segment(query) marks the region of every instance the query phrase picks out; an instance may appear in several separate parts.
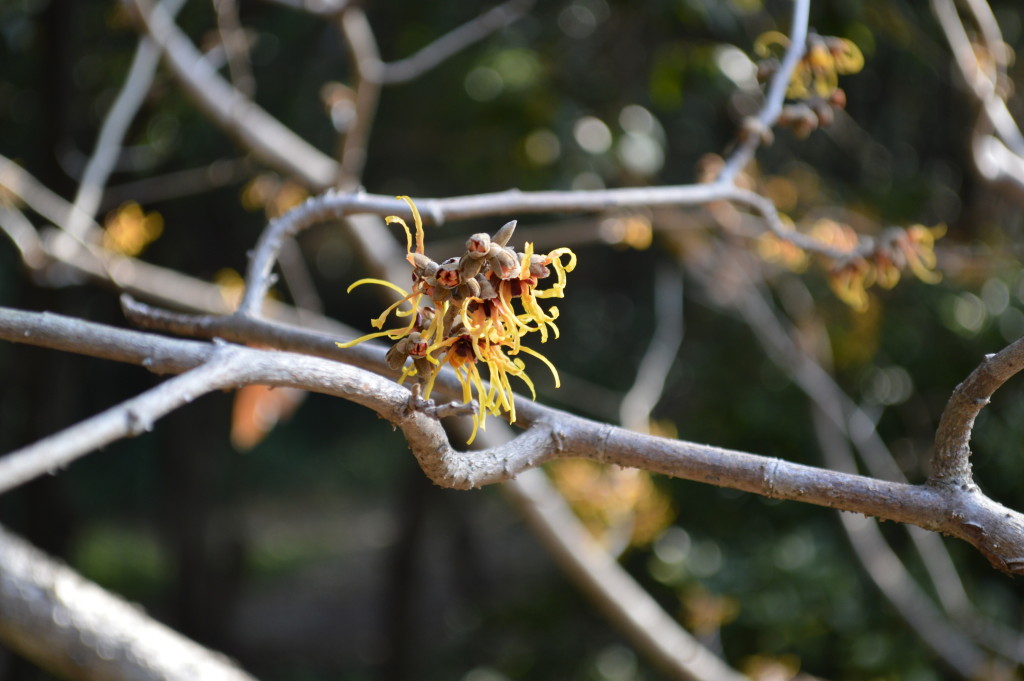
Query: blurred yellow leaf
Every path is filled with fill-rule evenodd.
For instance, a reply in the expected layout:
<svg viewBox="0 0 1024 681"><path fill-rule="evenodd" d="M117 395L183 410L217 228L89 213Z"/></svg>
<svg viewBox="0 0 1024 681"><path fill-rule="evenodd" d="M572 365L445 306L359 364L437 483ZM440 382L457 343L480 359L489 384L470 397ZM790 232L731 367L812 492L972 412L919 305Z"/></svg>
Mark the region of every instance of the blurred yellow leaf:
<svg viewBox="0 0 1024 681"><path fill-rule="evenodd" d="M145 248L163 233L163 218L159 213L153 212L145 213L137 202L126 202L117 209L108 214L105 220L105 228L103 238L103 247L110 251L131 257L139 255Z"/></svg>

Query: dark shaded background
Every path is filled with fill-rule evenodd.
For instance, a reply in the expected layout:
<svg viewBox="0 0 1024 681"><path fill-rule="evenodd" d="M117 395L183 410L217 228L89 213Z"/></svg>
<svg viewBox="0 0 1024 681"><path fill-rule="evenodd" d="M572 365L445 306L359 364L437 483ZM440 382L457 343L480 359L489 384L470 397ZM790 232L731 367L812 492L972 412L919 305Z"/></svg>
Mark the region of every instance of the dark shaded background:
<svg viewBox="0 0 1024 681"><path fill-rule="evenodd" d="M113 445L60 473L0 498L0 520L107 588L123 594L186 635L228 653L264 681L340 679L662 679L572 587L496 489L454 493L429 486L398 434L357 406L315 395L253 451L239 455L228 440L232 395L206 396L163 420L146 436ZM856 215L857 226L947 222L950 234L939 245L943 282L933 286L907 280L859 316L831 296L820 268L802 276L829 328L839 382L872 413L911 481L924 479L934 426L951 389L987 354L1024 333L1020 207L977 182L967 155L974 110L952 76L948 49L924 4L866 0L815 4L811 22L821 33L854 39L868 58L862 73L844 78L849 117L801 142L784 130L759 156L761 174L786 180L802 192L792 215ZM759 33L788 26L789 3L577 0L538 4L528 17L409 84L384 90L364 181L370 192L441 196L490 191L693 182L701 155L728 150L741 113L757 104L721 71L722 45L748 52ZM670 498L676 519L660 543L632 547L623 560L636 578L737 665L754 656L780 658L827 679L951 679L862 575L831 511L661 478L656 487ZM68 199L135 48L136 36L115 2L25 0L0 4L0 150ZM651 249L633 250L593 240L597 220L542 215L519 223L555 233L580 256L561 307L562 340L544 347L566 379L561 392L535 376L544 402L612 420L653 330L652 287L657 266L705 256L700 243L720 236L702 211L663 211L654 225L696 225L697 241L656 236ZM178 198L167 174L242 158L238 148L196 110L164 72L128 137L133 147L105 199L104 213L131 197L164 217L166 229L143 257L210 281L226 267L239 272L267 217L242 206L241 194L251 175ZM688 439L820 465L804 397L765 357L747 327L717 306L702 284L686 280L686 337L655 418ZM160 380L135 367L15 345L0 345L0 452L29 443L152 386ZM322 149L333 149L334 135L318 97L325 80L349 80L343 44L331 25L268 3L245 2L241 19L253 31L258 103ZM975 432L976 470L981 486L996 499L1021 509L1023 402L1014 382L983 412ZM0 244L0 304L124 325L115 291L71 282L33 282L6 243ZM361 329L377 311L375 298L343 293L364 272L337 229L325 225L300 240L328 314ZM444 1L367 4L385 59L404 57L489 5ZM659 122L648 137L665 155L661 167L646 174L624 164L616 151L588 154L574 140L574 124L585 115L605 121L617 144L626 136L619 114L628 106L642 106ZM967 545L949 544L968 590L983 611L1014 628L1021 625L1021 583L997 573ZM198 43L215 26L209 3L192 1L179 20ZM25 662L0 652L0 680L47 679ZM1021 48L1021 21L1013 1L996 3L1008 43ZM547 164L528 154L528 138L558 140L561 152ZM453 240L497 224L471 222L446 226L434 239ZM900 527L883 527L897 549L908 541Z"/></svg>

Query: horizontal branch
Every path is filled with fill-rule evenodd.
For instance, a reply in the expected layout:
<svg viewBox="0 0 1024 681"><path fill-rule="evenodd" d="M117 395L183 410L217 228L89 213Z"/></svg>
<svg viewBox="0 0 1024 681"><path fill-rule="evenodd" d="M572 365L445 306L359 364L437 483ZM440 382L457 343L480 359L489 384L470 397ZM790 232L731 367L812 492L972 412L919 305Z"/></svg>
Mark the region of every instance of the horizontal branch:
<svg viewBox="0 0 1024 681"><path fill-rule="evenodd" d="M956 536L973 544L999 569L1024 574L1024 516L993 501L972 486L911 485L812 467L734 450L640 434L532 404L523 398L521 425L529 425L528 431L506 445L482 451L459 452L452 448L441 425L429 411L421 411L406 389L377 375L330 360L291 353L231 347L242 359L231 384L239 386L251 383L295 387L340 397L370 408L402 430L423 471L438 485L462 489L497 483L556 458L578 457L644 469L672 476L750 492L772 498L798 501L907 523ZM173 339L115 328L56 315L0 308L0 338L139 364L158 372L182 372L210 361L223 345Z"/></svg>
<svg viewBox="0 0 1024 681"><path fill-rule="evenodd" d="M441 225L450 220L546 213L594 213L626 208L665 206L698 206L717 201L727 201L746 206L761 215L776 234L802 248L840 261L859 255L855 253L837 251L810 237L785 228L772 201L757 193L726 182L706 184L621 188L601 190L543 191L524 192L516 189L498 192L445 198L419 198L414 200L424 220L430 224ZM329 190L310 199L284 215L271 221L264 230L251 256L246 277L246 292L239 309L244 314L256 314L270 286L270 275L283 242L311 226L329 220L358 214L397 215L412 220L408 204L394 197L360 192L340 192Z"/></svg>

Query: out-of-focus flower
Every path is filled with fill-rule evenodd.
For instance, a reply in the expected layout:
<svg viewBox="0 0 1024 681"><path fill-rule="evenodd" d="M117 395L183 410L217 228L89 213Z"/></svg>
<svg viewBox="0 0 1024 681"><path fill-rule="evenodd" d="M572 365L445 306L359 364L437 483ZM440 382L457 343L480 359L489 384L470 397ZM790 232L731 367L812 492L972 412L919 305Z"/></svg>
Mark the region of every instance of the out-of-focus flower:
<svg viewBox="0 0 1024 681"><path fill-rule="evenodd" d="M860 72L864 64L864 57L858 47L850 40L830 36L824 37L812 32L807 37L806 51L793 72L787 92L788 99L807 99L814 97L829 99L838 88L838 76ZM786 35L776 31L768 31L757 38L754 46L755 54L763 58L771 58L787 49L791 42ZM762 78L770 75L771 69L762 69Z"/></svg>
<svg viewBox="0 0 1024 681"><path fill-rule="evenodd" d="M833 268L829 274L829 283L837 297L858 312L865 312L870 304L867 290L874 282L874 270L868 262L861 258L855 258L837 267Z"/></svg>
<svg viewBox="0 0 1024 681"><path fill-rule="evenodd" d="M649 472L609 465L581 459L568 459L552 462L549 469L553 481L595 539L618 554L626 548L648 545L671 524L674 516L670 498L656 485Z"/></svg>
<svg viewBox="0 0 1024 681"><path fill-rule="evenodd" d="M354 282L348 291L368 282L393 289L401 297L370 323L377 331L337 346L345 348L373 338L386 337L395 342L387 356L388 365L402 372L400 382L412 377L424 386L424 395L428 399L440 368L450 365L463 387L463 401L477 400L471 443L488 414L508 413L510 421L515 421L514 394L509 377L523 381L534 395L534 387L520 354L532 355L548 366L558 387L558 372L546 357L521 343L529 333L538 333L542 343L547 341L549 333L558 338L557 307L544 308L539 301L564 295L567 273L574 269L577 257L567 248L557 248L546 254L535 254L529 242L521 253L507 246L517 223L512 220L491 236L483 232L469 237L462 257L453 257L438 263L425 256L423 224L419 212L410 198L400 197L410 206L414 222L414 233L403 219L394 215L385 219L390 224L400 224L406 232L407 259L412 269L412 288L408 292L395 284L377 279L365 279ZM397 327L383 329L392 314L400 323ZM555 281L546 289L538 285L553 274Z"/></svg>
<svg viewBox="0 0 1024 681"><path fill-rule="evenodd" d="M836 251L847 253L852 253L860 243L860 239L856 231L849 226L828 218L823 218L816 221L811 227L810 236L824 245Z"/></svg>
<svg viewBox="0 0 1024 681"><path fill-rule="evenodd" d="M890 290L898 283L904 271L909 270L920 280L926 283L936 283L941 280L941 274L935 270L937 260L934 248L936 240L945 234L945 225L929 228L922 225L913 225L907 228L891 227L876 239L864 242L850 226L827 218L823 218L816 221L806 234L822 245L822 250L845 255L818 255L829 264L829 284L836 296L858 312L867 311L870 300L868 290L874 285ZM795 272L801 272L806 266L811 254L787 239L784 233L764 233L757 240L758 252L765 261L779 263Z"/></svg>
<svg viewBox="0 0 1024 681"><path fill-rule="evenodd" d="M163 217L157 212L145 213L139 204L134 202L127 202L106 216L103 238L103 246L108 250L130 257L138 256L145 248L163 233Z"/></svg>
<svg viewBox="0 0 1024 681"><path fill-rule="evenodd" d="M818 35L812 31L807 35L805 53L792 71L785 98L791 101L783 107L777 119L777 125L791 128L798 138L805 138L816 129L829 126L835 120L835 110L846 108L846 94L839 86L839 76L859 72L864 64L863 54L852 41L842 38ZM759 36L754 45L755 53L762 58L758 70L758 77L763 82L775 74L780 64L780 58L790 44L789 38L778 31L770 31ZM765 129L762 136L766 142L770 139L770 130ZM740 137L750 132L745 128Z"/></svg>
<svg viewBox="0 0 1024 681"><path fill-rule="evenodd" d="M800 273L805 271L809 263L809 256L804 250L791 241L787 240L772 232L764 232L757 240L757 248L759 256L766 261L779 264L793 272ZM787 218L783 222L788 226L792 225Z"/></svg>
<svg viewBox="0 0 1024 681"><path fill-rule="evenodd" d="M895 244L906 260L906 264L919 279L926 283L936 283L941 280L941 274L935 271L937 260L934 249L935 241L946 233L946 226L942 224L930 228L917 224L906 229L904 233L896 240Z"/></svg>
<svg viewBox="0 0 1024 681"><path fill-rule="evenodd" d="M252 179L243 189L241 198L243 207L251 211L263 209L268 218L276 218L303 202L308 196L308 192L300 185L288 180L283 180L273 174L265 173Z"/></svg>

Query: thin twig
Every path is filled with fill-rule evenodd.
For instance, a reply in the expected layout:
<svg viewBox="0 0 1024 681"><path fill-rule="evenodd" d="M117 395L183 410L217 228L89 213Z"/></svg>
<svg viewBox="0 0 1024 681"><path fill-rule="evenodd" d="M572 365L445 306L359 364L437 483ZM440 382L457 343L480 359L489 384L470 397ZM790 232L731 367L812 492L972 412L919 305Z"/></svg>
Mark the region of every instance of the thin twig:
<svg viewBox="0 0 1024 681"><path fill-rule="evenodd" d="M52 191L14 161L0 154L0 186L11 192L35 212L52 223L59 226L69 224L71 215L75 210L74 206ZM90 228L100 229L91 215L83 214L80 219L90 220Z"/></svg>
<svg viewBox="0 0 1024 681"><path fill-rule="evenodd" d="M244 95L251 99L255 94L256 82L253 74L248 52L248 41L239 21L238 8L236 0L212 0L217 16L217 24L221 44L224 49L232 84L236 88Z"/></svg>
<svg viewBox="0 0 1024 681"><path fill-rule="evenodd" d="M749 282L747 292L734 301L736 308L772 359L809 398L814 407L816 433L825 432L817 420L827 419L829 428L841 434L855 447L872 475L903 482L905 478L878 433L873 422L839 386L825 368L809 352L810 343L801 343L796 339L797 327L783 328L782 322L771 308L768 298L753 282ZM1020 636L991 624L979 613L968 597L947 549L938 535L912 526L906 526L914 545L920 554L937 596L948 616L984 645L1016 663L1024 662ZM859 535L850 538L865 569L888 598L893 583L914 583L913 593L928 601L928 597L884 540L877 541L865 535L879 532L874 523L865 528L843 515L843 527L849 533L857 531ZM910 612L917 619L907 620L914 629L937 616L930 601L913 606L914 597L905 591L896 594L893 604L900 613ZM856 464L850 452L846 441L836 444L830 434L822 441L830 444L822 449L826 456L825 463L830 469L857 472ZM964 649L963 645L951 647L951 652ZM883 570L874 569L880 563L888 566ZM932 613L924 617L916 617L922 613ZM870 554L860 553L870 548Z"/></svg>
<svg viewBox="0 0 1024 681"><path fill-rule="evenodd" d="M336 15L345 9L349 5L349 0L265 0L279 5L317 15L330 16Z"/></svg>
<svg viewBox="0 0 1024 681"><path fill-rule="evenodd" d="M620 407L620 423L626 428L640 432L649 432L651 413L662 396L668 373L674 363L685 332L683 317L683 282L682 273L678 267L662 266L657 269L655 279L654 303L656 324L650 344L637 369L635 381L623 398Z"/></svg>
<svg viewBox="0 0 1024 681"><path fill-rule="evenodd" d="M480 41L499 30L508 26L527 13L534 4L534 0L509 0L485 12L434 41L409 57L393 62L381 64L377 74L367 74L382 84L389 85L408 82L417 78L473 44Z"/></svg>
<svg viewBox="0 0 1024 681"><path fill-rule="evenodd" d="M238 183L252 176L257 168L250 158L245 157L232 159L219 159L196 168L173 171L136 180L108 186L104 194L100 209L116 207L129 199L144 204L196 195L225 186Z"/></svg>
<svg viewBox="0 0 1024 681"><path fill-rule="evenodd" d="M673 677L687 681L743 681L747 678L734 670L690 634L644 589L590 536L561 496L542 472L533 469L506 483L504 489L566 572L595 600L611 621L624 631L630 639L658 665L672 673Z"/></svg>
<svg viewBox="0 0 1024 681"><path fill-rule="evenodd" d="M999 80L1005 78L1006 47L990 7L981 0L972 0L968 4L980 28L985 47L993 63L981 65L953 0L931 0L932 8L954 55L954 61L967 88L979 105L980 114L972 134L972 156L978 172L987 180L1010 191L1019 200L1024 200L1024 135L1019 128L1000 93L1003 88Z"/></svg>
<svg viewBox="0 0 1024 681"><path fill-rule="evenodd" d="M137 10L147 33L160 48L173 72L206 113L260 159L302 179L310 185L321 189L333 185L337 172L336 163L267 113L221 78L162 8L150 4L149 0L128 0L129 4Z"/></svg>
<svg viewBox="0 0 1024 681"><path fill-rule="evenodd" d="M359 185L366 162L369 139L380 95L380 83L373 77L380 69L381 61L374 34L365 13L361 7L351 5L340 15L339 26L349 51L350 59L358 76L355 86L354 119L344 133L339 155L339 167L335 186L343 190L351 190Z"/></svg>
<svg viewBox="0 0 1024 681"><path fill-rule="evenodd" d="M73 208L63 226L72 237L79 240L85 239L101 201L105 185L121 151L128 128L148 93L160 59L160 49L146 36L140 39L128 74L110 110L104 119L95 148L86 166L73 202ZM158 6L172 21L185 0L164 0Z"/></svg>
<svg viewBox="0 0 1024 681"><path fill-rule="evenodd" d="M119 439L136 436L151 430L155 421L205 393L231 386L233 378L238 372L238 355L224 352L221 356L212 356L209 362L192 369L95 416L80 422L58 433L9 454L0 459L0 494L48 472L54 474L82 456ZM148 358L150 366L156 362L152 358Z"/></svg>
<svg viewBox="0 0 1024 681"><path fill-rule="evenodd" d="M34 227L28 219L20 210L0 200L0 230L7 235L17 249L24 264L31 269L41 268L47 260L40 238Z"/></svg>
<svg viewBox="0 0 1024 681"><path fill-rule="evenodd" d="M986 655L950 623L947 617L936 609L932 602L883 537L875 521L840 512L839 519L854 549L855 554L871 580L914 632L942 661L964 679L979 679L986 663ZM846 436L815 402L811 401L813 429L826 460L831 464L854 460Z"/></svg>
<svg viewBox="0 0 1024 681"><path fill-rule="evenodd" d="M763 130L770 130L775 124L782 111L791 77L797 65L805 53L809 18L810 0L794 0L794 5L789 38L790 42L777 71L770 80L764 103L757 115L758 126ZM760 135L752 134L742 140L727 160L718 177L719 181L731 183L753 157L762 141Z"/></svg>

